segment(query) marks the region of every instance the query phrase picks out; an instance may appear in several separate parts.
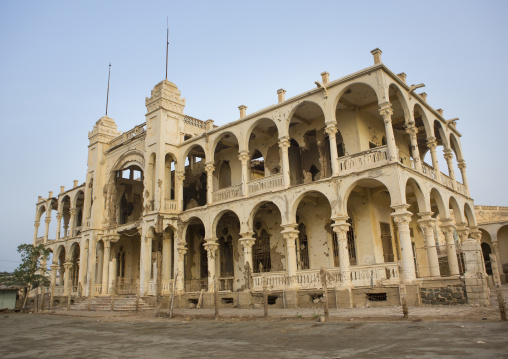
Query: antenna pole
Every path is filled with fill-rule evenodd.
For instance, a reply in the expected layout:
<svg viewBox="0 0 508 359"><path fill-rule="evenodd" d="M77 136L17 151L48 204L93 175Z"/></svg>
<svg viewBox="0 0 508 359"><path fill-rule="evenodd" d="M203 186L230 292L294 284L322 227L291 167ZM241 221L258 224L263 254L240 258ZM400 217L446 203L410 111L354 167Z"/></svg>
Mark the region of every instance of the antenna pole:
<svg viewBox="0 0 508 359"><path fill-rule="evenodd" d="M167 81L168 65L168 56L169 38L169 32L168 17L167 20L167 36L166 53L166 74L165 78Z"/></svg>
<svg viewBox="0 0 508 359"><path fill-rule="evenodd" d="M109 96L110 79L110 77L111 63L109 64L108 81L107 95L106 110L106 117L107 115L108 108Z"/></svg>

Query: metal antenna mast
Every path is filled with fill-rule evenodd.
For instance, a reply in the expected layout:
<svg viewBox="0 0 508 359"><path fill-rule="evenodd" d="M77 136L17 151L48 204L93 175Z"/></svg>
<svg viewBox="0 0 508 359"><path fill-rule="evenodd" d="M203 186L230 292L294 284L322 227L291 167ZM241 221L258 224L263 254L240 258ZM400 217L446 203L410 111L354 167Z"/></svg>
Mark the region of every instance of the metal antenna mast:
<svg viewBox="0 0 508 359"><path fill-rule="evenodd" d="M108 81L107 97L106 108L106 117L107 115L108 107L109 95L110 79L110 73L111 67L111 63L109 64Z"/></svg>
<svg viewBox="0 0 508 359"><path fill-rule="evenodd" d="M168 56L169 38L169 33L168 16L167 19L167 36L166 53L166 74L165 78L167 81L168 65Z"/></svg>

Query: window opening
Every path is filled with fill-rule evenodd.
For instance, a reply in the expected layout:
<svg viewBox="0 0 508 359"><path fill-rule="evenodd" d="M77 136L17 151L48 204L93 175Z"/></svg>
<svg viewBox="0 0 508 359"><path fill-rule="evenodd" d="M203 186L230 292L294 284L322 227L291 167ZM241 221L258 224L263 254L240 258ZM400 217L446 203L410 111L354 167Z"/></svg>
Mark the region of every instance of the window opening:
<svg viewBox="0 0 508 359"><path fill-rule="evenodd" d="M255 241L254 245L252 249L253 253L253 269L254 273L267 272L271 270L270 245L270 236L264 228L259 235L256 232L254 235Z"/></svg>
<svg viewBox="0 0 508 359"><path fill-rule="evenodd" d="M299 259L300 269L309 269L309 260L308 239L305 224L301 223L298 228L299 232L298 239L297 254L300 254L297 256Z"/></svg>
<svg viewBox="0 0 508 359"><path fill-rule="evenodd" d="M383 250L384 262L393 262L394 260L393 248L392 244L392 240L390 228L390 224L388 223L381 222L380 224L381 234L381 238Z"/></svg>

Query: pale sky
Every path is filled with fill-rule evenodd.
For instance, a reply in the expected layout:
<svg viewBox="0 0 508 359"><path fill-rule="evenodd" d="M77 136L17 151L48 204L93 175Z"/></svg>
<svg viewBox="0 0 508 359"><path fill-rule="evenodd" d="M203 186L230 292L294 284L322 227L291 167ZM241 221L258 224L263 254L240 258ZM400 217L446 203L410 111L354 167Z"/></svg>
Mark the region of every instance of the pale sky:
<svg viewBox="0 0 508 359"><path fill-rule="evenodd" d="M425 83L428 103L435 108L443 108L445 119L460 117L458 124L472 196L476 204L508 206L506 149L508 86L508 40L508 2L504 1L253 1L82 1L23 1L1 0L0 5L0 119L3 129L0 133L0 149L5 159L0 184L5 197L0 212L0 271L13 269L20 263L16 247L22 243L32 243L37 195L48 196L48 190L58 194L62 185L71 188L73 180L85 181L88 133L105 111L108 64L112 63L109 115L123 132L145 121L144 101L155 84L165 77L166 16L169 17L170 34L169 79L177 85L186 101L185 113L202 120L213 119L219 125L239 119L238 105L247 105L249 114L277 102L277 89L285 88L287 98L314 88L321 72L328 71L333 80L372 65L370 50L378 47L383 51L382 60L394 73L406 72L408 84ZM56 229L53 225L50 238L54 238Z"/></svg>

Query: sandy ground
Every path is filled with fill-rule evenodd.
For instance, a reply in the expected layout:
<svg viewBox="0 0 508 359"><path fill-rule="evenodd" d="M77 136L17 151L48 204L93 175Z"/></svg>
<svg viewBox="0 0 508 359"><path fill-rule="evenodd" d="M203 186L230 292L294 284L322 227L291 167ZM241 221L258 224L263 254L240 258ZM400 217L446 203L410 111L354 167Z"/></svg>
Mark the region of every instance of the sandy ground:
<svg viewBox="0 0 508 359"><path fill-rule="evenodd" d="M238 309L221 309L219 321L213 320L213 310L195 309L175 309L176 316L170 320L165 317L166 309L136 313L114 312L86 312L59 310L50 313L22 314L16 313L0 314L0 358L137 358L141 357L190 358L422 358L448 357L453 358L508 358L508 322L499 321L498 305L493 294L491 307L455 306L433 306L411 307L409 320L402 319L401 307L342 309L330 309L330 320L324 323L317 322L323 311L317 308L292 310L270 309L268 319L262 319L263 309L242 310ZM508 286L504 286L507 298Z"/></svg>

